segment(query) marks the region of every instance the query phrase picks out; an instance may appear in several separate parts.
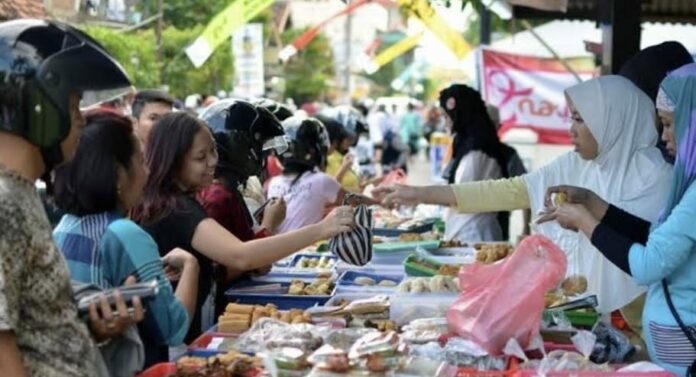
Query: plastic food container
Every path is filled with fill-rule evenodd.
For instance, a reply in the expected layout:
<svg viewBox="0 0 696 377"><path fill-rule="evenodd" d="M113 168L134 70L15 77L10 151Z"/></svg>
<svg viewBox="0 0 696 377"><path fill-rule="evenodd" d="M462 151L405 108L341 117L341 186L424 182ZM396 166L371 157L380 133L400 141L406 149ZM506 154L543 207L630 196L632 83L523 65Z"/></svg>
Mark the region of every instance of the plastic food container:
<svg viewBox="0 0 696 377"><path fill-rule="evenodd" d="M239 292L240 288L260 287L269 284L263 282L243 281L235 284L224 293L229 302L234 302L242 304L259 305L263 306L270 303L276 305L279 310L289 310L293 308L304 309L317 305L322 305L328 301L335 292L335 288L329 295L314 296L304 295L292 295L286 294L291 282L286 282L272 283L278 285L278 288L261 292Z"/></svg>
<svg viewBox="0 0 696 377"><path fill-rule="evenodd" d="M368 273L379 274L404 275L405 272L403 264L380 264L372 262L367 264L364 266L357 266L346 263L340 260L336 267L336 272L339 276L347 271L356 271Z"/></svg>
<svg viewBox="0 0 696 377"><path fill-rule="evenodd" d="M420 293L416 294L410 293L397 293L390 296L390 319L394 321L397 325L402 326L416 319L439 317L445 317L447 311L457 298L458 293Z"/></svg>
<svg viewBox="0 0 696 377"><path fill-rule="evenodd" d="M424 233L432 231L433 228L436 221L436 219L429 219L424 221L424 223L420 225L403 229L399 228L374 228L372 231L373 235L387 237L397 237L405 233Z"/></svg>
<svg viewBox="0 0 696 377"><path fill-rule="evenodd" d="M359 271L346 271L338 279L336 291L337 293L348 292L367 292L379 294L380 293L393 293L396 289L399 283L403 280L404 276L403 274L381 274L369 272L364 272L357 270ZM361 285L354 282L356 278L368 278L373 280L376 284L371 286ZM395 284L392 286L380 286L377 284L385 280L391 281Z"/></svg>
<svg viewBox="0 0 696 377"><path fill-rule="evenodd" d="M402 264L406 258L418 248L421 248L427 250L436 250L439 246L439 241L418 241L416 242L407 242L387 243L375 244L373 247L373 258L371 263L378 264Z"/></svg>

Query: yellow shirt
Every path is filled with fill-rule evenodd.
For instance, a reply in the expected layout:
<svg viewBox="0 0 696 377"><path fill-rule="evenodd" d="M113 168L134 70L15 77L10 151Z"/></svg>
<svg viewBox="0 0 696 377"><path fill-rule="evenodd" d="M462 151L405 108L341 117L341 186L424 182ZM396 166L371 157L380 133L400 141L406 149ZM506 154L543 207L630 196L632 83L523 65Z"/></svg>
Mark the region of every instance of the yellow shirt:
<svg viewBox="0 0 696 377"><path fill-rule="evenodd" d="M344 155L336 151L328 156L327 163L326 173L334 178L340 169ZM340 182L343 188L347 189L360 190L360 182L358 177L356 173L350 168L344 175Z"/></svg>

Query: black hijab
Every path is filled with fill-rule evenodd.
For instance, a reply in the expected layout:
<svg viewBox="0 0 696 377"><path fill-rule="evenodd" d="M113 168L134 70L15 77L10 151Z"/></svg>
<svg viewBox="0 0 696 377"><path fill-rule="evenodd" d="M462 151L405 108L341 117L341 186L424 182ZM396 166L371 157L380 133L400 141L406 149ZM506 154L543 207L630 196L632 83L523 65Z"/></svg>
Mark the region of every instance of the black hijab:
<svg viewBox="0 0 696 377"><path fill-rule="evenodd" d="M655 102L660 84L667 74L686 64L692 63L693 59L684 46L678 42L673 41L669 41L643 49L626 62L620 69L619 74L629 79ZM675 159L667 153L663 140L659 137L657 146L661 151L666 161L673 164Z"/></svg>
<svg viewBox="0 0 696 377"><path fill-rule="evenodd" d="M489 116L485 105L479 92L465 85L459 84L454 84L440 92L440 105L452 120L452 131L454 135L453 146L453 156L451 162L445 170L443 176L450 184L454 183L456 171L463 157L473 151L480 151L496 160L502 171L504 176L507 177L505 146L500 141L497 135L496 128Z"/></svg>

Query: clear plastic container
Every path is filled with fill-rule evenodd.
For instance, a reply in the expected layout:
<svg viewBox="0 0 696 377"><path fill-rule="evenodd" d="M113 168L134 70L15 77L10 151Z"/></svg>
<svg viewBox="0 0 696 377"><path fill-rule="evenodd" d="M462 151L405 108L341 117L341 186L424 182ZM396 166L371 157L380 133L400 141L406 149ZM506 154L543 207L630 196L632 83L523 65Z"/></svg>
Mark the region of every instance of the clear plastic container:
<svg viewBox="0 0 696 377"><path fill-rule="evenodd" d="M390 296L390 319L394 321L399 327L407 324L413 320L426 318L441 317L445 317L447 311L457 298L458 293L427 293L423 294L403 293L398 293Z"/></svg>

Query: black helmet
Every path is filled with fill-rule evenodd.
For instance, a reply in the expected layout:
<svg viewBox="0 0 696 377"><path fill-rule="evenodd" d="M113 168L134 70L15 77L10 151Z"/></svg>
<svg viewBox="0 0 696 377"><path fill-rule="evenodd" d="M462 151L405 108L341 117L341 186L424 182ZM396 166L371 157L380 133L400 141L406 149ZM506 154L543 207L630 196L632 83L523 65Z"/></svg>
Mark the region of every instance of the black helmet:
<svg viewBox="0 0 696 377"><path fill-rule="evenodd" d="M288 118L293 116L293 111L285 105L269 99L262 98L257 100L253 102L256 106L265 108L278 118L278 120L282 122Z"/></svg>
<svg viewBox="0 0 696 377"><path fill-rule="evenodd" d="M298 116L294 116L283 121L283 125L288 143L288 148L286 152L280 155L282 164L293 164L300 165L311 168L317 167L323 170L326 165L326 159L330 145L329 136L323 124L315 118Z"/></svg>
<svg viewBox="0 0 696 377"><path fill-rule="evenodd" d="M214 137L219 157L217 174L224 176L229 180L229 184L243 184L251 176L259 175L264 167L265 157L264 153L274 148L278 154L283 153L287 148L283 127L276 117L264 108L253 105L246 101L235 99L226 99L217 102L206 108L200 116L209 126Z"/></svg>
<svg viewBox="0 0 696 377"><path fill-rule="evenodd" d="M53 21L22 19L0 23L0 130L18 135L41 148L47 171L63 160L60 144L68 136L71 126L69 103L69 95L73 92L83 93L83 97L98 101L96 92L111 90L105 97L112 97L116 91L123 93L129 89L131 84L123 68L104 49L101 45L84 33L66 24ZM83 101L83 105L92 105Z"/></svg>
<svg viewBox="0 0 696 377"><path fill-rule="evenodd" d="M342 125L348 133L354 136L368 132L368 126L362 114L356 109L350 106L342 105L332 108L326 109L323 113L323 115L334 119Z"/></svg>

